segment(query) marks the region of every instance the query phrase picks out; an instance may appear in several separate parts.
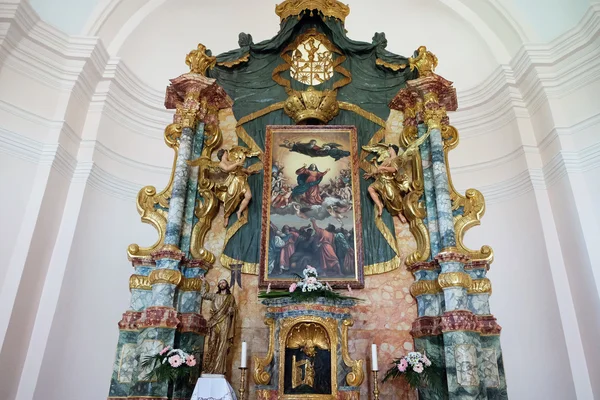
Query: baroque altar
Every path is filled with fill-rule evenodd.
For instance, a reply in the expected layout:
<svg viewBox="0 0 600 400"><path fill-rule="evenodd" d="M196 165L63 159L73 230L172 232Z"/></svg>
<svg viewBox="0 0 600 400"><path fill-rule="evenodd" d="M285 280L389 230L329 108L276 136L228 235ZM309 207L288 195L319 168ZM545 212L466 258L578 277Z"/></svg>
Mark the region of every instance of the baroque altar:
<svg viewBox="0 0 600 400"><path fill-rule="evenodd" d="M495 257L489 245L473 250L464 245L465 231L479 224L485 210L484 196L475 188L459 194L452 183L447 153L458 145L459 135L448 115L459 107L453 83L435 73L438 58L423 45L407 58L388 51L384 33L375 33L370 44L349 39L344 24L350 8L337 0L286 0L275 7L282 24L276 37L256 44L248 33L239 34L239 48L216 56L201 43L184 58L191 71L171 80L165 94L165 107L174 111L173 122L164 129L165 144L175 152L168 186L160 190L148 185L139 191L136 206L143 222L153 225L159 237L149 246L131 244L126 251L134 269L130 279L131 303L119 323L119 337L108 399L189 399L200 373L217 368L235 388L252 399L349 399L368 398L367 350L371 343L380 345L382 367L409 350L424 352L443 372L443 389L441 394L424 385L417 389L420 399L507 399L499 326L490 310L491 282L486 275ZM259 290L287 287L303 267L318 269L322 281L338 290L346 290L366 302L324 299L306 302L283 299L258 301ZM196 358L186 379L160 380L144 361L173 347ZM382 398L416 398L416 392L401 382L381 386ZM249 344L251 384L246 387L237 370L244 341ZM206 318L201 310L207 298L217 305Z"/></svg>

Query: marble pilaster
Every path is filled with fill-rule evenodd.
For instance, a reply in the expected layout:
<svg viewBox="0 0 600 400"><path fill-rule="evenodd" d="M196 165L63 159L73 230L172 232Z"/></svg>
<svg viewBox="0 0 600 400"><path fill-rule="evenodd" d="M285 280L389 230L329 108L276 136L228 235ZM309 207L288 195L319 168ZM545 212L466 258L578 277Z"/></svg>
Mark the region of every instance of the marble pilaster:
<svg viewBox="0 0 600 400"><path fill-rule="evenodd" d="M446 171L445 159L444 155L442 138L440 128L431 128L430 139L433 182L435 193L437 217L440 240L440 244L442 248L452 248L456 246L456 239L455 235L451 201L450 197L448 177Z"/></svg>

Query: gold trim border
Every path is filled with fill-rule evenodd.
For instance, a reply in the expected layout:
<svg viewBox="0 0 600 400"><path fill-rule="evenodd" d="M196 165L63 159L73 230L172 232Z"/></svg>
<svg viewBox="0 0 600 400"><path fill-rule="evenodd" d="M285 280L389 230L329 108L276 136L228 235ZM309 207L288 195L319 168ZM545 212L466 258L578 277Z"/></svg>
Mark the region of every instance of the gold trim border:
<svg viewBox="0 0 600 400"><path fill-rule="evenodd" d="M457 287L470 288L472 281L471 276L464 272L448 272L446 273L441 273L438 278L439 285L443 288Z"/></svg>
<svg viewBox="0 0 600 400"><path fill-rule="evenodd" d="M468 289L468 294L487 294L492 295L492 288L491 281L487 278L483 278L481 279L474 279Z"/></svg>

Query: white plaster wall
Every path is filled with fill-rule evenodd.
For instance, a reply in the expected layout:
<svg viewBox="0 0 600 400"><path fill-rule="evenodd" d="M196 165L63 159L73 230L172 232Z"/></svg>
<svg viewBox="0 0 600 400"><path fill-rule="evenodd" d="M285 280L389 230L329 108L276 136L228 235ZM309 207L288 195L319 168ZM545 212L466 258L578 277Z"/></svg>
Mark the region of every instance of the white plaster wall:
<svg viewBox="0 0 600 400"><path fill-rule="evenodd" d="M16 394L20 377L20 373L28 354L29 343L39 304L41 293L59 229L63 210L55 205L64 204L70 180L53 169L50 173L40 212L40 217L36 224L36 228L31 241L30 248L20 279L16 280L14 276L6 276L5 285L17 285L18 288L10 316L10 320L0 353L0 398L12 399Z"/></svg>
<svg viewBox="0 0 600 400"><path fill-rule="evenodd" d="M155 232L150 226L140 223L135 207L135 197L117 197L87 185L72 247L63 282L60 296L47 345L44 354L39 379L35 385L34 399L51 399L80 400L82 392L73 388L85 388L85 398L90 400L103 399L107 396L118 335L117 323L129 305L128 279L133 270L126 257L127 246L132 243L148 245L155 241ZM68 362L56 362L65 356L65 352L69 353Z"/></svg>
<svg viewBox="0 0 600 400"><path fill-rule="evenodd" d="M509 398L514 399L576 399L573 380L559 378L570 374L570 366L555 361L568 359L567 350L555 292L548 264L548 258L534 192L488 204L483 224L466 234L466 243L470 248L477 249L484 244L492 246L496 258L487 276L492 280L493 294L490 299L491 310L503 328L501 339ZM533 368L529 360L536 360L535 364L544 368Z"/></svg>
<svg viewBox="0 0 600 400"><path fill-rule="evenodd" d="M29 197L31 193L31 186L36 168L36 164L30 160L15 157L14 153L0 152L0 180L5 188L10 189L12 195L3 197L2 204L0 208L0 236L3 240L0 240L0 288L2 287L5 275L8 269L9 262L16 244L18 231L21 226Z"/></svg>

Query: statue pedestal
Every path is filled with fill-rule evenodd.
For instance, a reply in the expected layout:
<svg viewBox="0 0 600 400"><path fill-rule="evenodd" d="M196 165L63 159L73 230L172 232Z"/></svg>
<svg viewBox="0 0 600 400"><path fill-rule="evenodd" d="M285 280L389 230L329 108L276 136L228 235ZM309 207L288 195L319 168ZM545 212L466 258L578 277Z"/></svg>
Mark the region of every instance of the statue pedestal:
<svg viewBox="0 0 600 400"><path fill-rule="evenodd" d="M263 358L254 356L253 376L256 387L258 399L323 399L358 400L360 395L360 386L364 379L363 360L351 360L348 350L348 330L354 324L350 312L355 305L354 300L335 300L319 298L306 302L298 302L288 298L265 299L261 302L267 307L264 323L270 327L268 354Z"/></svg>
<svg viewBox="0 0 600 400"><path fill-rule="evenodd" d="M202 374L198 380L190 400L212 400L216 399L223 400L237 400L234 390L222 374Z"/></svg>

